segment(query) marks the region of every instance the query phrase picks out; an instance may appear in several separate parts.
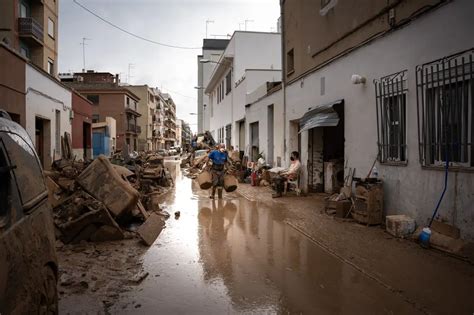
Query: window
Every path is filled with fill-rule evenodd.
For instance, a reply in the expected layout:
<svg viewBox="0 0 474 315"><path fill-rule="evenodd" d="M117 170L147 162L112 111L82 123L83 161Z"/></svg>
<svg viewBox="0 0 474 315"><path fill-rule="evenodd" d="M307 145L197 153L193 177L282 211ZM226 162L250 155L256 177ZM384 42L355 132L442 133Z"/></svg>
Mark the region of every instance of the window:
<svg viewBox="0 0 474 315"><path fill-rule="evenodd" d="M289 75L294 72L294 49L291 49L287 54L287 70L286 74Z"/></svg>
<svg viewBox="0 0 474 315"><path fill-rule="evenodd" d="M19 9L19 13L21 18L25 18L29 16L29 9L28 5L22 2L21 1Z"/></svg>
<svg viewBox="0 0 474 315"><path fill-rule="evenodd" d="M22 43L20 43L20 53L23 57L30 58L30 53L28 47Z"/></svg>
<svg viewBox="0 0 474 315"><path fill-rule="evenodd" d="M100 118L99 114L93 114L92 117L92 122L94 123L98 123L100 119Z"/></svg>
<svg viewBox="0 0 474 315"><path fill-rule="evenodd" d="M44 182L42 170L39 164L32 144L29 139L25 139L19 135L11 133L3 133L2 139L4 146L3 151L6 156L7 160L11 161L13 167L14 165L18 166L13 170L13 177L16 181L16 185L21 188L19 192L22 204L25 205L46 192L46 188ZM8 151L4 150L8 147Z"/></svg>
<svg viewBox="0 0 474 315"><path fill-rule="evenodd" d="M232 74L232 70L230 70L226 76L225 81L226 91L226 95L230 93L232 89L232 79L231 81Z"/></svg>
<svg viewBox="0 0 474 315"><path fill-rule="evenodd" d="M407 88L406 75L407 71L402 71L382 78L379 80L374 81L376 92L377 132L379 161L382 163L391 162L407 162L406 153L407 149L406 142L406 98Z"/></svg>
<svg viewBox="0 0 474 315"><path fill-rule="evenodd" d="M54 39L55 35L55 25L54 21L50 18L48 18L48 35L52 38Z"/></svg>
<svg viewBox="0 0 474 315"><path fill-rule="evenodd" d="M87 95L86 98L95 105L98 105L100 100L100 99L99 95Z"/></svg>
<svg viewBox="0 0 474 315"><path fill-rule="evenodd" d="M418 118L420 161L424 166L445 165L447 159L452 166L474 167L474 148L472 144L474 137L474 108L473 104L474 88L474 65L473 61L474 49L443 58L417 67L417 90Z"/></svg>
<svg viewBox="0 0 474 315"><path fill-rule="evenodd" d="M50 75L54 75L54 60L53 60L50 58L48 58L48 64L47 71Z"/></svg>

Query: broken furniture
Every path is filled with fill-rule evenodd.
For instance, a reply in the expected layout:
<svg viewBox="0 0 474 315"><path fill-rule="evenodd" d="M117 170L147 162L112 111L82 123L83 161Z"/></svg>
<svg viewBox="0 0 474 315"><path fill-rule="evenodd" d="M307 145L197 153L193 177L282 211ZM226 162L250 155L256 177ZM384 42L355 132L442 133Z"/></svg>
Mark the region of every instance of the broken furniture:
<svg viewBox="0 0 474 315"><path fill-rule="evenodd" d="M377 225L382 223L383 215L383 181L373 178L363 180L357 179L355 185L355 199L354 208L351 213L353 218L360 223L370 225Z"/></svg>

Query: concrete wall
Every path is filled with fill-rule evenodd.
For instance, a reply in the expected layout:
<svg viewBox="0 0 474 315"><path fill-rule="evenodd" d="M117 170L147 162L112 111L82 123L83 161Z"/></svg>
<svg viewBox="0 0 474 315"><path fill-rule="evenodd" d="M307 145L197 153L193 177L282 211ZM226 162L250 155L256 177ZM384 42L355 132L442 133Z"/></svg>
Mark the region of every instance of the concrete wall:
<svg viewBox="0 0 474 315"><path fill-rule="evenodd" d="M281 35L277 33L251 32L236 31L223 55L226 56L234 56L233 71L234 69L234 82L238 81L244 74L247 69L266 69L281 70Z"/></svg>
<svg viewBox="0 0 474 315"><path fill-rule="evenodd" d="M245 113L246 135L245 134L247 144L251 143L249 128L250 123L259 122L259 152L263 152L267 163L276 166L278 160L282 161L284 147L283 138L284 140L283 117L283 92L281 89L267 96L263 96L261 99L246 107ZM273 149L273 160L269 161L268 130L269 119L268 114L268 107L273 105ZM245 152L248 154L250 148L246 148Z"/></svg>
<svg viewBox="0 0 474 315"><path fill-rule="evenodd" d="M35 118L38 117L46 120L50 122L50 135L45 135L49 141L49 150L45 149L45 155L44 166L48 170L54 157L52 153L56 152L56 155L59 159L61 151L60 140L58 144L56 125L56 109L60 114L59 127L60 125L59 135L63 136L65 131L71 134L71 124L70 115L72 98L71 91L67 89L58 82L45 73L28 64L27 63L26 68L26 130L32 139L33 142L36 146L35 129Z"/></svg>
<svg viewBox="0 0 474 315"><path fill-rule="evenodd" d="M286 64L288 52L293 49L294 53L294 72L285 72L285 79L289 81L296 79L307 71L323 64L327 61L348 50L383 32L390 31L392 27L403 23L430 6L447 1L443 0L419 0L385 1L375 0L353 1L331 1L335 6L323 7L323 2L319 0L288 0L282 2L285 38L284 45L284 56ZM389 18L389 9L393 9L393 20Z"/></svg>
<svg viewBox="0 0 474 315"><path fill-rule="evenodd" d="M26 99L25 94L25 73L26 61L14 52L0 44L0 109L5 110L11 114L13 120L19 123L24 127L26 122L25 107L25 103Z"/></svg>
<svg viewBox="0 0 474 315"><path fill-rule="evenodd" d="M403 213L414 217L420 225L426 224L431 215L443 188L444 173L440 170L431 170L422 168L419 162L415 73L415 66L474 47L474 38L471 31L473 25L471 12L474 12L474 2L467 0L458 0L450 3L412 22L401 29L374 41L335 61L286 87L287 126L286 133L287 156L291 150L297 149L297 122L304 114L308 108L324 104L340 99L344 99L345 131L345 157L349 167L356 168L356 176L366 176L377 154L377 136L374 80L399 71L407 69L407 130L408 164L404 166L377 165L380 176L384 181L386 214ZM450 172L449 187L439 211L439 216L461 229L462 238L474 241L474 217L473 213L474 195L474 174L470 172ZM303 170L306 170L308 151L308 132L302 132L301 141ZM367 78L367 83L356 85L351 83L351 74L360 74ZM321 95L320 81L323 76L326 81L324 95Z"/></svg>
<svg viewBox="0 0 474 315"><path fill-rule="evenodd" d="M92 103L76 92L72 92L72 108L74 113L74 117L72 120L72 136L72 145L73 153L76 157L77 161L84 158L84 151L87 157L92 157ZM88 135L88 139L84 139L84 128L87 128L86 135ZM84 148L84 144L86 145Z"/></svg>

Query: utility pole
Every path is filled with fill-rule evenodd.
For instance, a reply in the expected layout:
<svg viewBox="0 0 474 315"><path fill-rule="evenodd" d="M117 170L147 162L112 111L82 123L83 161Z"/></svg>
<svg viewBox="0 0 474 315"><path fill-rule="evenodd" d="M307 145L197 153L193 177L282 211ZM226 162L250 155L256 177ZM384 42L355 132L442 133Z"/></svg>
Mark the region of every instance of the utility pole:
<svg viewBox="0 0 474 315"><path fill-rule="evenodd" d="M214 21L212 20L206 20L206 31L205 38L207 38L208 34L208 24L214 23Z"/></svg>
<svg viewBox="0 0 474 315"><path fill-rule="evenodd" d="M254 22L254 20L247 20L246 18L245 23L245 31L247 31L247 23L250 22Z"/></svg>
<svg viewBox="0 0 474 315"><path fill-rule="evenodd" d="M131 73L131 69L135 66L135 64L129 63L128 66L128 84L131 84L131 77L132 77L130 73Z"/></svg>
<svg viewBox="0 0 474 315"><path fill-rule="evenodd" d="M87 46L86 42L87 40L91 40L91 39L83 37L82 39L82 43L80 43L83 47L83 72L86 72L86 66L85 49L86 44Z"/></svg>

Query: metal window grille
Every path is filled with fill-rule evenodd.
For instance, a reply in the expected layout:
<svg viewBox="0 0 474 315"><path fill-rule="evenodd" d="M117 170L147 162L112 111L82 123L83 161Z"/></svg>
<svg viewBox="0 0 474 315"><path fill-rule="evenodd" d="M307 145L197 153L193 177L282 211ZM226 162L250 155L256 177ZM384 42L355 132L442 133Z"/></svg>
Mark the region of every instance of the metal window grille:
<svg viewBox="0 0 474 315"><path fill-rule="evenodd" d="M406 106L407 84L406 77L407 71L405 70L383 77L378 80L374 80L376 99L377 129L378 147L379 160L382 163L394 162L399 163L406 163L407 159L406 130Z"/></svg>
<svg viewBox="0 0 474 315"><path fill-rule="evenodd" d="M474 148L472 144L474 137L474 130L473 126L474 118L473 98L474 94L474 67L473 60L474 48L416 67L418 127L418 138L421 164L427 166L445 165L447 158L452 166L474 167Z"/></svg>

